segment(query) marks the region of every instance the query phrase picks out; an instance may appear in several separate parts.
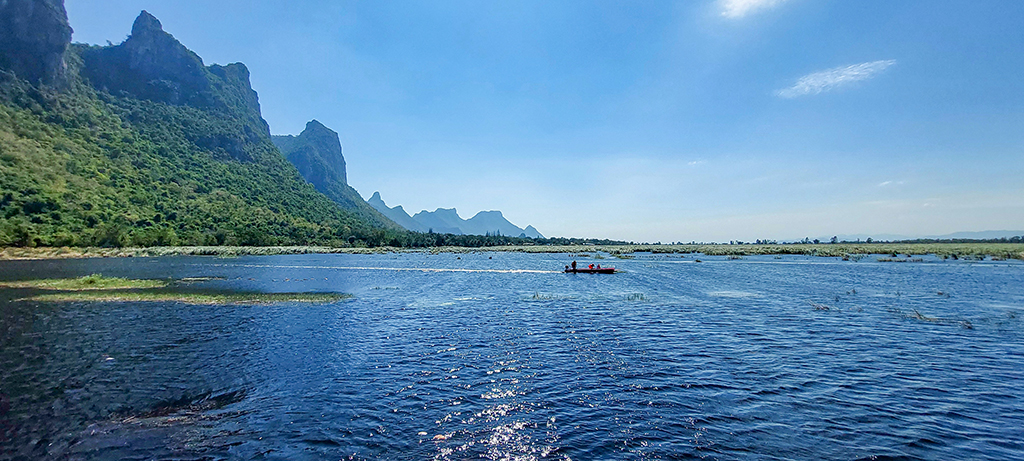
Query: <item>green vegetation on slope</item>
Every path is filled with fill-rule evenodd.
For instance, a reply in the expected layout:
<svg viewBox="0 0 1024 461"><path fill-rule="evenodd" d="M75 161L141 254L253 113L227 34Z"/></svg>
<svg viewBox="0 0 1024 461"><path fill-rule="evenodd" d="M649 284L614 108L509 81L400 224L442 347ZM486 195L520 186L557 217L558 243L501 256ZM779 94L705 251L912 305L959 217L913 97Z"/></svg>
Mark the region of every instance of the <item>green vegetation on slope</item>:
<svg viewBox="0 0 1024 461"><path fill-rule="evenodd" d="M233 109L200 109L112 95L95 91L79 81L68 91L31 86L0 70L0 246L83 246L226 245L298 245L313 244L343 246L377 243L388 236L316 192L277 151L267 135L253 130L243 119L232 116ZM71 49L68 54L72 68L82 65Z"/></svg>

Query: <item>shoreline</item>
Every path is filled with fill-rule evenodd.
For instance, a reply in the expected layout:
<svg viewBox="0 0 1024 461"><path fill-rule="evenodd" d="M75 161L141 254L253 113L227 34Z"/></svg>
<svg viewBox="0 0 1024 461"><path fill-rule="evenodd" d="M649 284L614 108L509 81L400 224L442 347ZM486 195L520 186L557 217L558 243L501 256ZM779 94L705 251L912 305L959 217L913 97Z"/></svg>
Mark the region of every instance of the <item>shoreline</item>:
<svg viewBox="0 0 1024 461"><path fill-rule="evenodd" d="M503 252L569 254L604 253L612 255L630 255L634 253L675 254L701 254L711 256L794 255L830 257L883 254L900 255L933 255L946 258L991 258L1024 260L1024 243L824 243L817 244L759 245L755 244L727 245L527 245L480 247L473 248L465 247L404 248L386 247L364 248L344 248L313 246L279 246L257 247L218 246L124 248L68 247L44 247L40 248L12 247L0 248L0 261L74 259L128 257L211 256L221 257L320 254L456 253Z"/></svg>

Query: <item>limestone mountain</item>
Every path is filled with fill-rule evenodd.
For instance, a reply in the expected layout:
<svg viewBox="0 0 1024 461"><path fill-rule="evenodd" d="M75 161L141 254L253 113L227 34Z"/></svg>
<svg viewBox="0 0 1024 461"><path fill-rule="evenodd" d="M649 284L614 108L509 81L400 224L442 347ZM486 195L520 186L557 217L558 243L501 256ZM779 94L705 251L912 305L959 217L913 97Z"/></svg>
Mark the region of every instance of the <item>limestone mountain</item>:
<svg viewBox="0 0 1024 461"><path fill-rule="evenodd" d="M379 192L375 192L367 202L367 203L382 214L394 222L409 230L419 232L428 232L429 229L416 221L407 213L401 205L393 207L388 207L381 197Z"/></svg>
<svg viewBox="0 0 1024 461"><path fill-rule="evenodd" d="M390 220L365 202L356 190L347 184L346 164L343 153L343 147L337 134L316 120L308 122L303 132L297 136L273 136L272 140L289 162L297 168L302 177L319 191L344 208L353 211L361 217L379 226L398 227Z"/></svg>
<svg viewBox="0 0 1024 461"><path fill-rule="evenodd" d="M307 183L273 144L244 64L205 66L201 58L176 40L151 14L142 11L124 43L109 46L71 45L66 14L61 0L0 0L0 246L72 245L273 244L380 245L406 235L361 218L359 212L348 211Z"/></svg>
<svg viewBox="0 0 1024 461"><path fill-rule="evenodd" d="M465 234L481 235L494 234L518 237L523 236L533 238L542 238L544 237L531 226L527 226L527 229L522 229L509 222L503 215L501 211L481 211L463 223L460 227Z"/></svg>
<svg viewBox="0 0 1024 461"><path fill-rule="evenodd" d="M202 148L224 153L239 160L250 161L254 159L251 147L265 143L270 137L269 126L261 117L257 93L251 88L248 69L241 63L205 66L201 58L163 30L160 21L143 10L133 24L131 35L121 44L114 46L77 46L84 64L82 74L98 90L113 95L119 95L171 105L192 107L236 119L232 126L217 126L210 130L194 130L193 141Z"/></svg>
<svg viewBox="0 0 1024 461"><path fill-rule="evenodd" d="M411 217L400 205L390 209L381 197L379 192L375 192L367 202L373 207L392 220L407 229L419 232L449 233L459 235L501 235L515 237L544 238L533 226L528 226L524 229L516 226L507 220L500 211L481 211L471 218L467 220L462 219L454 208L447 209L439 208L432 212L424 210Z"/></svg>
<svg viewBox="0 0 1024 461"><path fill-rule="evenodd" d="M466 234L460 226L464 221L457 213L456 208L438 208L432 212L424 210L415 214L412 218L430 231L436 233L447 233L459 235Z"/></svg>

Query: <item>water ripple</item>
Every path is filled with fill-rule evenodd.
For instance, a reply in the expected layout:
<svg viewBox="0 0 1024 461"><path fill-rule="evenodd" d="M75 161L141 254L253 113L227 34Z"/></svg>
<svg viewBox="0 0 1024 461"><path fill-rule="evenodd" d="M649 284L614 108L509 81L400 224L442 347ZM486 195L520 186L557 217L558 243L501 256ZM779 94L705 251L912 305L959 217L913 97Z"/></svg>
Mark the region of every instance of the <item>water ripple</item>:
<svg viewBox="0 0 1024 461"><path fill-rule="evenodd" d="M11 301L18 293L0 293L0 459L489 459L493 460L586 459L1024 459L1024 400L1023 265L932 261L902 264L801 257L731 259L701 256L702 264L656 255L615 262L628 272L605 277L556 273L567 261L561 255L478 254L458 255L304 255L229 259L190 257L154 259L0 263L0 278L42 273L70 276L101 272L105 275L162 278L205 277L196 283L218 288L353 293L355 300L325 305L192 306L175 303L43 304Z"/></svg>

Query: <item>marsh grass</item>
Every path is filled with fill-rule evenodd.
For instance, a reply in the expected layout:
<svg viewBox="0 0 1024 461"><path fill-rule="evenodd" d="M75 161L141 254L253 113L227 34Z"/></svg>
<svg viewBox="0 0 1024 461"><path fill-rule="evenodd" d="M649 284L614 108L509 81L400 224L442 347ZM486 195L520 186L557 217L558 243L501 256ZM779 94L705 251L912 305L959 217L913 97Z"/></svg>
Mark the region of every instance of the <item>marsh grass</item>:
<svg viewBox="0 0 1024 461"><path fill-rule="evenodd" d="M222 257L301 254L384 254L400 252L437 254L442 253L464 254L485 251L503 252L576 254L579 258L585 258L596 252L608 253L614 256L648 252L654 254L699 254L711 256L798 255L848 258L855 261L867 255L933 255L946 259L982 260L988 258L995 260L1017 259L1024 260L1024 243L838 243L834 244L738 245L699 244L689 245L527 245L478 248L456 247L435 247L428 249L405 249L390 247L362 248L341 248L317 246L211 246L134 248L54 247L34 248L8 247L0 249L0 259L47 259L109 257L152 257L185 255Z"/></svg>
<svg viewBox="0 0 1024 461"><path fill-rule="evenodd" d="M106 277L99 274L93 274L72 279L48 279L11 282L0 282L0 288L29 288L45 290L90 291L124 289L144 289L163 288L168 286L169 282L165 280L146 280Z"/></svg>
<svg viewBox="0 0 1024 461"><path fill-rule="evenodd" d="M334 293L272 293L202 290L198 290L182 287L197 281L218 279L209 277L184 279L176 283L168 280L143 280L107 277L96 274L73 279L50 279L0 283L0 288L33 290L25 297L18 300L25 301L54 302L127 302L168 301L192 304L232 304L294 302L309 303L329 303L351 298L351 295Z"/></svg>

